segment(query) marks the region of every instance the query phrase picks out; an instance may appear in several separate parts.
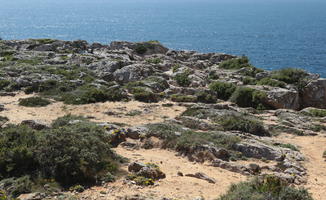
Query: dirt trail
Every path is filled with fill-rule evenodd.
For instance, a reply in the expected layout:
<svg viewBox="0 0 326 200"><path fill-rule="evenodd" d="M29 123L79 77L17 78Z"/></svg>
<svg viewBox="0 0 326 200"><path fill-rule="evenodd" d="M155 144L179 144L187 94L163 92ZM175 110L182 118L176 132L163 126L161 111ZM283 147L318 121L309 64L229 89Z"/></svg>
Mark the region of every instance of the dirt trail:
<svg viewBox="0 0 326 200"><path fill-rule="evenodd" d="M9 96L0 96L0 104L4 104L5 108L0 114L9 118L10 122L17 124L24 120L31 120L29 119L37 120L49 124L56 119L67 114L80 115L88 117L93 121L102 122L119 123L123 123L131 126L164 121L166 119L172 119L181 114L187 108L174 105L170 107L165 107L161 105L172 102L149 103L151 104L134 101L124 102L110 102L81 105L66 105L61 102L55 102L45 107L23 107L18 105L20 98L27 98L33 96L20 93L13 97Z"/></svg>
<svg viewBox="0 0 326 200"><path fill-rule="evenodd" d="M283 134L278 137L278 140L284 143L289 143L294 144L299 146L301 151L307 159L304 165L307 169L308 177L308 181L305 187L307 187L312 194L315 200L326 200L326 165L325 158L322 157L323 153L326 149L326 136L294 136L286 134Z"/></svg>
<svg viewBox="0 0 326 200"><path fill-rule="evenodd" d="M148 162L157 164L164 173L166 173L166 178L159 181L159 185L157 186L140 188L134 185L130 186L123 184L123 180L119 180L114 183L109 184L105 187L96 187L81 194L84 198L91 199L117 199L117 197L122 197L126 195L131 195L138 194L149 195L153 197L153 199L160 199L160 197L166 197L176 199L181 199L186 200L201 196L209 200L215 199L226 192L231 184L246 180L246 177L240 174L202 164L190 162L185 158L175 155L175 152L159 149L153 149L147 150L143 149L135 150L127 150L121 147L115 149L118 154L130 159L130 162L135 161L146 163ZM216 184L209 183L206 181L194 178L183 176L177 176L178 171L184 174L191 173L202 172L216 179ZM108 195L101 195L101 191L107 192ZM122 168L127 171L127 167L125 166Z"/></svg>

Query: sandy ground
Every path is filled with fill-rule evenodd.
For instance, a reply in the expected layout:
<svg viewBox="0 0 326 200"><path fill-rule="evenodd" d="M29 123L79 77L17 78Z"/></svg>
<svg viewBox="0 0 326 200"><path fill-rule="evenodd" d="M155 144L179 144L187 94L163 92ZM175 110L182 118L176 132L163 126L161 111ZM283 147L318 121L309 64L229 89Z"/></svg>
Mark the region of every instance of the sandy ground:
<svg viewBox="0 0 326 200"><path fill-rule="evenodd" d="M5 105L5 111L2 111L0 114L9 118L10 122L17 124L24 120L28 120L31 119L40 121L49 124L57 118L68 114L79 115L88 117L93 121L101 122L120 123L126 124L131 126L164 121L166 119L172 119L181 114L187 108L174 105L171 107L163 107L162 104L170 103L172 102L167 102L153 103L149 104L135 101L123 102L110 102L81 105L66 105L61 102L55 102L45 107L23 107L18 105L20 98L26 98L34 95L27 95L20 93L13 97L9 96L0 97L0 104ZM127 114L141 112L141 114L136 114L134 117Z"/></svg>
<svg viewBox="0 0 326 200"><path fill-rule="evenodd" d="M326 136L296 136L285 134L283 134L278 137L278 140L285 143L289 143L297 145L300 147L300 151L303 153L307 160L304 164L307 169L308 177L308 181L305 187L312 193L315 200L326 200L326 163L325 158L322 157L323 153L326 149Z"/></svg>
<svg viewBox="0 0 326 200"><path fill-rule="evenodd" d="M153 186L141 188L138 186L123 184L123 180L119 180L114 183L109 184L105 187L94 187L80 195L84 197L89 197L86 199L100 199L111 200L128 195L140 194L141 195L151 196L155 199L161 199L158 197L166 197L185 200L192 199L196 197L203 197L208 200L215 199L226 192L231 184L246 180L246 177L240 174L227 171L220 168L212 167L205 164L194 163L190 162L185 158L175 155L175 153L170 151L159 149L154 149L146 150L142 149L136 150L127 150L121 147L116 148L117 153L125 157L130 159L130 162L135 161L146 163L148 162L157 164L164 173L166 173L166 178L159 181L157 186ZM203 180L184 176L177 176L178 171L184 173L182 174L201 172L216 179L216 183L213 184ZM107 195L101 194L101 191L107 193ZM127 171L127 167L125 165L123 169Z"/></svg>

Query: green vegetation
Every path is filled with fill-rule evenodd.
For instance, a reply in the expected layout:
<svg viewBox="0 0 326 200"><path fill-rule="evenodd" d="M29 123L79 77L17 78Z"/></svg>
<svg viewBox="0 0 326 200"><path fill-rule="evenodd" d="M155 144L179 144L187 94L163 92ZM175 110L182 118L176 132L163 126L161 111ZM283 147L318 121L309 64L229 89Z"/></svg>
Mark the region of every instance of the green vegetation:
<svg viewBox="0 0 326 200"><path fill-rule="evenodd" d="M160 97L156 94L150 91L145 88L140 87L136 87L132 89L132 93L135 99L135 100L148 103L157 102L158 102L159 98Z"/></svg>
<svg viewBox="0 0 326 200"><path fill-rule="evenodd" d="M326 117L326 109L320 109L312 108L307 111L309 112L303 112L303 114L314 117Z"/></svg>
<svg viewBox="0 0 326 200"><path fill-rule="evenodd" d="M160 44L159 41L153 40L150 41L138 43L136 45L134 48L134 49L136 53L141 55L146 53L148 49L153 49L154 47L154 45L159 44Z"/></svg>
<svg viewBox="0 0 326 200"><path fill-rule="evenodd" d="M80 117L68 116L57 119L52 125L52 128L42 131L37 131L22 125L10 125L4 128L0 129L0 172L1 182L6 181L11 183L16 189L10 192L12 196L17 196L22 193L29 192L33 189L48 183L52 184L52 180L64 187L68 188L76 184L85 185L94 184L99 181L106 180L108 172L114 174L118 168L117 162L122 160L110 149L110 138L103 128Z"/></svg>
<svg viewBox="0 0 326 200"><path fill-rule="evenodd" d="M149 129L148 136L154 136L159 138L163 140L163 147L168 148L174 149L180 152L190 152L192 148L202 145L213 145L218 147L225 148L232 150L234 144L240 142L240 138L235 136L228 135L221 132L197 132L183 129L181 126L175 124L163 123L159 123L155 124L151 124L147 126Z"/></svg>
<svg viewBox="0 0 326 200"><path fill-rule="evenodd" d="M20 99L19 100L19 104L20 106L31 107L43 107L48 105L52 103L48 100L41 97L28 97L30 98Z"/></svg>
<svg viewBox="0 0 326 200"><path fill-rule="evenodd" d="M326 149L323 153L323 157L326 158Z"/></svg>
<svg viewBox="0 0 326 200"><path fill-rule="evenodd" d="M224 69L239 69L244 68L251 67L253 66L249 63L249 59L247 57L243 56L240 58L236 58L224 61L222 63L221 62L219 66Z"/></svg>
<svg viewBox="0 0 326 200"><path fill-rule="evenodd" d="M264 102L265 97L266 99L266 93L261 91L256 90L251 88L243 87L238 87L235 91L230 98L230 100L238 105L238 106L243 107L252 107L256 109L261 109L259 110L267 109L268 107Z"/></svg>
<svg viewBox="0 0 326 200"><path fill-rule="evenodd" d="M195 102L197 101L197 97L196 96L188 95L182 95L174 94L170 96L171 100L171 101L178 102Z"/></svg>
<svg viewBox="0 0 326 200"><path fill-rule="evenodd" d="M306 86L306 80L308 76L308 73L301 69L291 68L286 68L273 72L272 77L272 78L277 80L282 81L288 84L292 84L296 85L300 90L305 84Z"/></svg>
<svg viewBox="0 0 326 200"><path fill-rule="evenodd" d="M216 122L222 125L222 127L226 130L235 130L253 134L253 135L264 136L270 136L270 133L264 128L263 123L251 117L242 115L224 115L214 120Z"/></svg>
<svg viewBox="0 0 326 200"><path fill-rule="evenodd" d="M8 80L0 80L0 90L4 90L7 86L9 86L11 82Z"/></svg>
<svg viewBox="0 0 326 200"><path fill-rule="evenodd" d="M147 59L146 62L149 64L158 64L162 63L162 60L159 58L149 58L151 59Z"/></svg>
<svg viewBox="0 0 326 200"><path fill-rule="evenodd" d="M218 98L224 100L228 100L232 94L236 89L236 85L232 83L222 82L217 81L215 82L214 82L209 85L209 89L214 92L216 93Z"/></svg>
<svg viewBox="0 0 326 200"><path fill-rule="evenodd" d="M257 80L254 78L247 76L245 76L242 80L243 84L246 85L256 85L257 84Z"/></svg>
<svg viewBox="0 0 326 200"><path fill-rule="evenodd" d="M82 104L86 104L99 102L112 101L120 101L126 99L127 97L120 88L112 88L100 87L102 88L91 87L83 86L85 87L81 87L76 90L62 95L62 100L67 104L76 104L74 105Z"/></svg>
<svg viewBox="0 0 326 200"><path fill-rule="evenodd" d="M295 145L289 144L285 144L279 143L281 144L275 144L275 145L283 148L287 148L292 150L295 151L299 151L299 150Z"/></svg>
<svg viewBox="0 0 326 200"><path fill-rule="evenodd" d="M154 185L155 182L154 181L152 178L148 178L143 176L141 176L134 174L129 174L127 177L128 180L136 181L134 182L138 185L145 186Z"/></svg>
<svg viewBox="0 0 326 200"><path fill-rule="evenodd" d="M259 85L268 85L274 87L279 87L284 88L286 87L286 83L282 81L275 80L275 79L268 78L264 78L260 80L256 83Z"/></svg>
<svg viewBox="0 0 326 200"><path fill-rule="evenodd" d="M306 189L300 188L298 189L294 187L289 186L289 184L274 176L266 176L262 178L256 178L250 181L246 182L242 182L237 184L233 184L230 188L227 194L223 195L216 200L276 200L313 200L313 199Z"/></svg>
<svg viewBox="0 0 326 200"><path fill-rule="evenodd" d="M212 103L216 103L217 99L217 97L211 93L207 91L202 91L197 93L196 92L197 101L203 103L211 104Z"/></svg>
<svg viewBox="0 0 326 200"><path fill-rule="evenodd" d="M191 73L187 72L185 72L177 74L174 78L177 82L179 86L186 87L188 87L191 83L191 79L190 81L189 74Z"/></svg>

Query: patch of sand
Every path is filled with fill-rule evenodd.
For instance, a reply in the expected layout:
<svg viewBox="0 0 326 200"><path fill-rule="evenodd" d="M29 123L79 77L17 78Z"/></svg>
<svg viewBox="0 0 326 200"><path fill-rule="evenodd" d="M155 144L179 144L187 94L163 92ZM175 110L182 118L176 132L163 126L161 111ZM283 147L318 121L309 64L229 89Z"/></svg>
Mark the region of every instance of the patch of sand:
<svg viewBox="0 0 326 200"><path fill-rule="evenodd" d="M7 96L0 96L0 104L4 104L5 108L0 114L9 118L10 122L17 124L24 120L31 120L29 119L37 120L49 124L57 118L68 114L79 115L88 117L93 121L99 122L120 123L126 124L132 126L150 123L155 123L163 121L166 119L173 119L187 109L184 107L174 105L170 107L165 107L161 104L172 103L168 101L156 103L144 103L136 101L122 102L110 102L81 105L66 105L61 102L55 102L45 107L23 107L18 105L20 98L27 98L34 95L27 95L23 93L18 93L15 97ZM127 114L135 111L142 113L132 116Z"/></svg>
<svg viewBox="0 0 326 200"><path fill-rule="evenodd" d="M305 187L307 187L312 194L315 200L326 200L326 165L325 158L322 157L323 153L326 149L326 137L320 136L296 136L285 134L283 134L278 137L278 140L284 143L288 143L298 145L300 148L300 150L304 155L307 160L305 161L304 165L307 169L308 177L308 181Z"/></svg>
<svg viewBox="0 0 326 200"><path fill-rule="evenodd" d="M246 180L246 177L240 174L231 172L223 169L210 166L207 164L203 164L190 162L185 158L175 155L175 152L159 149L153 149L147 150L143 149L135 150L129 150L119 147L115 149L118 154L130 159L130 162L137 161L145 163L156 163L165 174L166 172L166 178L160 180L158 186L152 186L141 188L133 185L131 186L123 184L123 180L119 180L114 183L109 184L105 187L96 187L86 191L80 195L89 199L100 199L111 200L128 195L138 194L147 196L149 195L153 197L153 199L160 199L160 197L166 197L176 199L181 199L186 200L201 196L208 200L217 198L226 192L231 184ZM207 175L216 179L216 184L212 184L200 179L177 175L178 171L184 174L200 172L204 173ZM106 195L100 195L101 190L107 193ZM122 168L127 171L127 165Z"/></svg>

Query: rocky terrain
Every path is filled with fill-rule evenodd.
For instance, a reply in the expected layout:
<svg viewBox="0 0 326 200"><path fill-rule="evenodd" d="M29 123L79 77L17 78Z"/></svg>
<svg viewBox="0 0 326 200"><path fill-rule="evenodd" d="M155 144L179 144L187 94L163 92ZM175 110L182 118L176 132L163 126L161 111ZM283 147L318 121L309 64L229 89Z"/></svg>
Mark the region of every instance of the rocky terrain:
<svg viewBox="0 0 326 200"><path fill-rule="evenodd" d="M109 46L97 43L89 44L85 41L63 41L47 39L31 39L20 41L0 41L0 145L0 190L6 198L17 197L21 199L220 199L238 199L234 191L237 187L247 193L255 193L258 185L262 185L254 199L266 199L261 192L271 188L269 184L282 186L276 199L311 199L304 189L297 189L305 186L315 200L323 200L326 187L326 79L299 69L287 68L276 71L267 71L252 66L247 58L218 53L200 53L193 51L176 51L168 49L156 41L135 43L127 42L112 42ZM253 192L247 191L241 184L253 185ZM252 180L249 184L243 181Z"/></svg>

